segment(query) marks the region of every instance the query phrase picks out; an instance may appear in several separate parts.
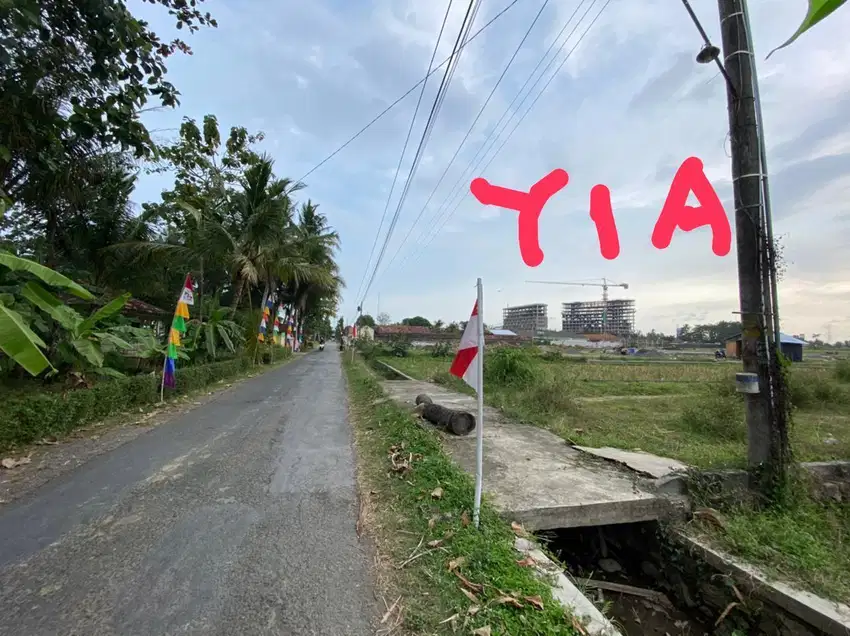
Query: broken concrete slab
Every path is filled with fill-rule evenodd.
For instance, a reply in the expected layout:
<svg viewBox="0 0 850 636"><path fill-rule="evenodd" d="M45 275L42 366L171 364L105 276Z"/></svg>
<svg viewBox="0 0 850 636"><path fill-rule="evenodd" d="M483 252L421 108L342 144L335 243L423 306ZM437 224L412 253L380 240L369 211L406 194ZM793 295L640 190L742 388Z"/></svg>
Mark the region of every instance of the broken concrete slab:
<svg viewBox="0 0 850 636"><path fill-rule="evenodd" d="M536 427L512 422L496 409L485 407L483 427L484 449L484 490L496 508L512 521L518 521L533 531L550 529L637 522L655 520L678 514L680 509L667 499L639 488L637 476L608 463L587 461L586 456L552 433ZM416 395L427 393L436 403L452 408L476 412L476 398L451 391L443 387L425 382L384 380L381 385L392 399L405 407L413 408ZM455 463L474 476L476 463L476 436L458 437L442 434L444 447Z"/></svg>
<svg viewBox="0 0 850 636"><path fill-rule="evenodd" d="M642 451L630 451L608 447L594 448L575 445L574 448L586 453L622 464L634 471L656 479L663 477L669 473L685 471L689 466L675 459L661 457Z"/></svg>

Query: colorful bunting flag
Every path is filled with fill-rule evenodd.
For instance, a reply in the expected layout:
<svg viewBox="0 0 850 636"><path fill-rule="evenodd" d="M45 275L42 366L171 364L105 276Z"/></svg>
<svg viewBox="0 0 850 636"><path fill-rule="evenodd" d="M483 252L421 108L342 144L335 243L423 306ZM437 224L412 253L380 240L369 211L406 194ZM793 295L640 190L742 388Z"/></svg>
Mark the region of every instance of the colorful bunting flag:
<svg viewBox="0 0 850 636"><path fill-rule="evenodd" d="M190 318L188 307L194 304L193 286L191 277L187 274L175 311L169 333L166 356L163 373L163 386L175 388L175 379L176 361L178 357L178 347L182 346L182 337L187 329L186 321Z"/></svg>
<svg viewBox="0 0 850 636"><path fill-rule="evenodd" d="M268 321L270 316L274 301L272 294L267 299L266 303L263 309L263 313L259 329L258 337L258 341L263 342L265 341L265 336L267 332Z"/></svg>

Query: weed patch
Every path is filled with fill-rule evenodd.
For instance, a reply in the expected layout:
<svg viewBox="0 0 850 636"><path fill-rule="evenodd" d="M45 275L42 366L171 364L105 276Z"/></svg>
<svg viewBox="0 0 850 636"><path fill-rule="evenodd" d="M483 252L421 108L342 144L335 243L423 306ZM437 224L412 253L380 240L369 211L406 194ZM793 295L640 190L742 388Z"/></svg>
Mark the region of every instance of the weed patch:
<svg viewBox="0 0 850 636"><path fill-rule="evenodd" d="M443 634L466 633L489 626L494 634L515 634L549 636L579 634L570 617L552 597L548 586L519 563L521 557L513 548L514 534L486 501L482 505L480 530L471 523L474 484L469 476L454 465L443 452L437 434L418 426L409 413L386 400L379 385L362 360L344 360L356 436L363 497L369 497L376 521L370 531L376 535L379 551L387 555L386 575L395 591L387 605L386 626L398 625L409 634Z"/></svg>

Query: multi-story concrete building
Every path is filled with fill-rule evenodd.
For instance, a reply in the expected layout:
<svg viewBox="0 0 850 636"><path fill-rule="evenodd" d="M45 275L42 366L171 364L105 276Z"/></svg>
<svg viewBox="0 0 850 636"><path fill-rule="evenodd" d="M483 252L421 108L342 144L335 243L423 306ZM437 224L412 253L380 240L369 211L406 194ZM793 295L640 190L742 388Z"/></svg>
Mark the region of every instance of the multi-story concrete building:
<svg viewBox="0 0 850 636"><path fill-rule="evenodd" d="M548 309L546 304L538 303L504 308L502 327L515 332L530 332L537 333L548 329Z"/></svg>

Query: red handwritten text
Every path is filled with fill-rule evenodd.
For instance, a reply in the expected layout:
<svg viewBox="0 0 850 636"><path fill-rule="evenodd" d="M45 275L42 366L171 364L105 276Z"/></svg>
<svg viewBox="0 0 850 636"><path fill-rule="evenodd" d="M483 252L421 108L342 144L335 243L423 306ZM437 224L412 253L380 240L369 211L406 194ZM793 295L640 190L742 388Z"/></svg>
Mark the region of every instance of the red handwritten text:
<svg viewBox="0 0 850 636"><path fill-rule="evenodd" d="M651 242L658 249L666 249L670 244L676 227L687 232L708 225L712 231L712 252L718 256L727 256L731 247L731 229L728 218L714 189L704 174L702 161L695 157L690 157L683 162L673 179L664 204L651 236ZM530 267L536 267L542 263L544 256L539 243L539 219L543 208L550 198L569 183L569 174L561 169L556 169L538 181L526 192L493 185L481 177L471 181L470 190L480 203L518 211L518 243L523 262ZM610 191L606 185L593 186L590 195L590 216L596 228L602 256L610 261L616 259L620 252L619 237L612 209ZM686 204L690 192L694 193L700 204L697 208Z"/></svg>
<svg viewBox="0 0 850 636"><path fill-rule="evenodd" d="M518 212L518 239L521 256L525 264L530 267L535 267L542 263L544 255L539 244L539 218L543 208L550 198L568 184L569 178L568 173L561 169L556 169L541 179L525 192L492 185L483 178L476 178L471 182L470 189L475 198L484 205L493 205Z"/></svg>
<svg viewBox="0 0 850 636"><path fill-rule="evenodd" d="M654 228L651 238L652 244L659 249L666 249L670 244L674 230L678 227L687 232L708 225L712 231L712 252L718 256L724 256L729 253L731 246L731 228L728 218L714 189L704 174L702 161L692 156L684 161L675 175L660 215ZM687 197L692 190L701 206L695 207L686 205Z"/></svg>

